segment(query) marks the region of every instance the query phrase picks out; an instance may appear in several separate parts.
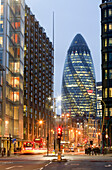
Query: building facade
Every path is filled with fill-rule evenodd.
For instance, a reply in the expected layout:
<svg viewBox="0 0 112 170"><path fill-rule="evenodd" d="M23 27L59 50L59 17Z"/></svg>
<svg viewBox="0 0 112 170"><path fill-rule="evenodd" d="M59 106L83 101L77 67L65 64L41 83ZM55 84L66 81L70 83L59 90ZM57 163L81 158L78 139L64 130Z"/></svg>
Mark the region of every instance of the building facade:
<svg viewBox="0 0 112 170"><path fill-rule="evenodd" d="M10 149L11 149L11 142L9 142L11 138L16 138L17 144L18 144L17 148L20 144L23 137L23 87L24 59L24 22L25 4L24 0L1 0L0 9L0 147L2 147L6 148L6 151Z"/></svg>
<svg viewBox="0 0 112 170"><path fill-rule="evenodd" d="M29 7L26 4L25 11L25 38L24 59L24 110L24 139L27 140L32 140L35 138L43 138L45 141L47 136L51 141L51 132L53 124L53 109L51 109L52 104L53 106L53 101L48 99L53 97L53 86L54 68L54 64L53 47L52 43L48 37L47 36L45 31L43 27L41 27L35 16L31 11ZM40 126L39 122L41 119L43 122Z"/></svg>
<svg viewBox="0 0 112 170"><path fill-rule="evenodd" d="M97 82L96 84L97 98L97 113L96 117L101 119L102 117L102 103L101 105L102 97L102 82Z"/></svg>
<svg viewBox="0 0 112 170"><path fill-rule="evenodd" d="M102 111L103 117L102 121L103 139L103 145L107 145L108 146L112 145L112 108L112 0L102 0L102 4L100 5L101 11L101 42L102 46L101 50L102 56ZM105 142L106 140L106 144Z"/></svg>
<svg viewBox="0 0 112 170"><path fill-rule="evenodd" d="M95 74L94 67L90 51L87 45L87 44L81 34L77 34L73 40L68 50L67 56L65 62L63 74L62 85L62 113L71 113L69 114L73 117L77 115L79 116L83 116L88 117L89 115L90 114L94 116L96 115L96 91Z"/></svg>

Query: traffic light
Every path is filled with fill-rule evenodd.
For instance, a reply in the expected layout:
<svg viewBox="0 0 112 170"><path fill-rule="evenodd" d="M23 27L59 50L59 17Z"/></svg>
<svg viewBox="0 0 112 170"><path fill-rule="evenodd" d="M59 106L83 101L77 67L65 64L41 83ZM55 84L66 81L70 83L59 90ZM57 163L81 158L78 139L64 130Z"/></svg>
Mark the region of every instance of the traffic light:
<svg viewBox="0 0 112 170"><path fill-rule="evenodd" d="M62 128L60 127L58 127L58 138L61 138L62 134Z"/></svg>

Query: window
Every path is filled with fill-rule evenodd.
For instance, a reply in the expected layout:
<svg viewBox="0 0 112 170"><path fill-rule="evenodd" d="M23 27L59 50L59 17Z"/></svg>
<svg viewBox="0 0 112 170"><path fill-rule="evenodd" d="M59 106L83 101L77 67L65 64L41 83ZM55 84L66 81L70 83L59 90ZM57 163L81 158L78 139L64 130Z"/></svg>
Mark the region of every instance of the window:
<svg viewBox="0 0 112 170"><path fill-rule="evenodd" d="M107 32L107 24L104 24L104 32Z"/></svg>
<svg viewBox="0 0 112 170"><path fill-rule="evenodd" d="M3 51L0 51L0 64L2 64L3 55Z"/></svg>
<svg viewBox="0 0 112 170"><path fill-rule="evenodd" d="M112 79L112 69L110 69L109 72L109 79Z"/></svg>
<svg viewBox="0 0 112 170"><path fill-rule="evenodd" d="M107 17L107 13L105 8L104 13L104 18Z"/></svg>
<svg viewBox="0 0 112 170"><path fill-rule="evenodd" d="M103 91L103 97L106 98L107 98L107 89L106 87Z"/></svg>
<svg viewBox="0 0 112 170"><path fill-rule="evenodd" d="M104 57L105 62L107 62L107 52L106 54L105 52Z"/></svg>
<svg viewBox="0 0 112 170"><path fill-rule="evenodd" d="M109 38L109 46L112 46L112 38Z"/></svg>
<svg viewBox="0 0 112 170"><path fill-rule="evenodd" d="M105 116L108 116L108 108L105 108Z"/></svg>
<svg viewBox="0 0 112 170"><path fill-rule="evenodd" d="M109 53L109 61L112 61L112 53Z"/></svg>
<svg viewBox="0 0 112 170"><path fill-rule="evenodd" d="M108 14L111 18L112 14L112 9L109 9L108 12Z"/></svg>
<svg viewBox="0 0 112 170"><path fill-rule="evenodd" d="M104 39L104 47L107 47L107 39Z"/></svg>
<svg viewBox="0 0 112 170"><path fill-rule="evenodd" d="M112 108L109 108L109 115L112 116Z"/></svg>
<svg viewBox="0 0 112 170"><path fill-rule="evenodd" d="M3 32L3 21L1 19L0 24L0 32Z"/></svg>
<svg viewBox="0 0 112 170"><path fill-rule="evenodd" d="M109 23L109 31L112 31L112 23Z"/></svg>
<svg viewBox="0 0 112 170"><path fill-rule="evenodd" d="M19 101L19 92L14 92L14 102Z"/></svg>
<svg viewBox="0 0 112 170"><path fill-rule="evenodd" d="M0 48L3 48L3 36L0 36Z"/></svg>
<svg viewBox="0 0 112 170"><path fill-rule="evenodd" d="M109 88L109 97L112 97L112 88Z"/></svg>
<svg viewBox="0 0 112 170"><path fill-rule="evenodd" d="M107 70L105 70L105 79L107 79Z"/></svg>

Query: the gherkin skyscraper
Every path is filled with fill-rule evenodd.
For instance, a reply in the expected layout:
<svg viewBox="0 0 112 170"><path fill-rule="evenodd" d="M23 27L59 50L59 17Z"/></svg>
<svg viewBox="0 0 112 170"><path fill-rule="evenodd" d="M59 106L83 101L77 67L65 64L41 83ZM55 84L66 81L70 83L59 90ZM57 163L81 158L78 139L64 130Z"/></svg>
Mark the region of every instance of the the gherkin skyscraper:
<svg viewBox="0 0 112 170"><path fill-rule="evenodd" d="M63 74L62 83L62 113L69 113L72 115L71 116L75 117L76 115L83 116L85 115L87 117L90 115L88 114L95 116L96 112L96 91L95 72L94 67L91 55L91 53L86 42L82 36L81 34L77 34L73 40L68 50L65 62Z"/></svg>

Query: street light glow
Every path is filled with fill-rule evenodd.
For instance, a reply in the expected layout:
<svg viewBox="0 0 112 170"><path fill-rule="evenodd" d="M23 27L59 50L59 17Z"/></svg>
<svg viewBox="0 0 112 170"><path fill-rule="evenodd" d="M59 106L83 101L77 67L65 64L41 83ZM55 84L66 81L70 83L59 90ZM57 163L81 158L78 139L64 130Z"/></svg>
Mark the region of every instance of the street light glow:
<svg viewBox="0 0 112 170"><path fill-rule="evenodd" d="M44 122L41 120L40 119L39 124L42 124Z"/></svg>
<svg viewBox="0 0 112 170"><path fill-rule="evenodd" d="M57 101L61 101L62 100L61 96L58 96L57 99Z"/></svg>

